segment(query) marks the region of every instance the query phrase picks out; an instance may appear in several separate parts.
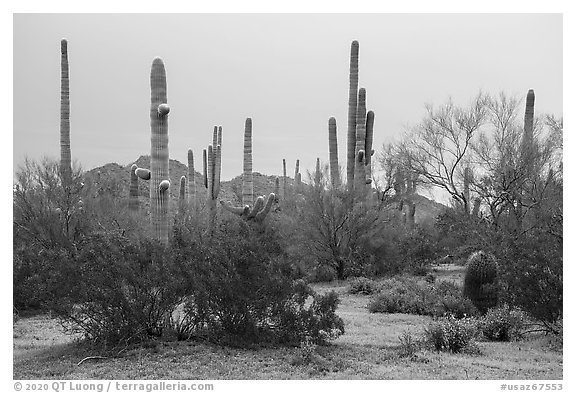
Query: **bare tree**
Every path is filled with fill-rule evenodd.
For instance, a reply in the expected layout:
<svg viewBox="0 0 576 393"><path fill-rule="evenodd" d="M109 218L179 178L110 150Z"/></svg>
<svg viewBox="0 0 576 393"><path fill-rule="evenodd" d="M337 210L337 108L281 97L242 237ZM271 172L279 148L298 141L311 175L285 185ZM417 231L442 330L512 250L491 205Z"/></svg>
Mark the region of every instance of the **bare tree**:
<svg viewBox="0 0 576 393"><path fill-rule="evenodd" d="M465 193L464 176L465 168L470 165L471 147L472 141L485 122L487 113L487 96L480 92L468 107L461 107L456 105L450 100L445 104L437 108L427 104L427 115L421 122L407 133L404 141L399 144L398 148L403 161L403 166L409 171L417 176L423 184L437 187L447 192L466 211L470 210L470 197Z"/></svg>

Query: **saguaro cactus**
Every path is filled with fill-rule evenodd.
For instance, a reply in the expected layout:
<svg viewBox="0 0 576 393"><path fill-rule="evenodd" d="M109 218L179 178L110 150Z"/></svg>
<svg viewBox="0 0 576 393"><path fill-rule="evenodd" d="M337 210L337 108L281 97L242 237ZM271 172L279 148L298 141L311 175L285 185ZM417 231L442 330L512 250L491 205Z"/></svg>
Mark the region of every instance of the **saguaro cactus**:
<svg viewBox="0 0 576 393"><path fill-rule="evenodd" d="M139 200L138 177L136 171L138 168L136 164L131 165L130 178L129 198L128 205L129 209L133 211L137 211L139 206Z"/></svg>
<svg viewBox="0 0 576 393"><path fill-rule="evenodd" d="M287 197L287 178L286 165L286 161L287 160L283 159L283 197L285 201Z"/></svg>
<svg viewBox="0 0 576 393"><path fill-rule="evenodd" d="M213 231L216 217L216 201L218 197L220 189L221 157L221 145L213 146L209 144L207 152L207 168L206 172L208 189L207 196L207 201L209 218L208 223L210 234ZM222 142L222 127L216 127L215 125L213 135L213 142L220 143Z"/></svg>
<svg viewBox="0 0 576 393"><path fill-rule="evenodd" d="M355 161L357 153L356 147L357 115L358 86L359 74L359 45L358 41L353 41L351 45L350 63L349 84L348 122L347 141L347 185L348 189L352 189L354 184L355 168Z"/></svg>
<svg viewBox="0 0 576 393"><path fill-rule="evenodd" d="M193 152L190 148L188 151L188 180L187 178L188 186L188 202L194 211L196 210L196 187L195 178L194 157Z"/></svg>
<svg viewBox="0 0 576 393"><path fill-rule="evenodd" d="M67 45L67 40L62 38L61 43L61 94L60 117L60 137L61 163L60 161L63 185L68 188L71 184L72 171L71 164L70 133L70 108L69 85L69 69Z"/></svg>
<svg viewBox="0 0 576 393"><path fill-rule="evenodd" d="M150 170L138 167L135 171L136 175L145 180L150 180L150 213L152 230L155 238L164 244L168 243L169 186L170 188L169 175L168 128L168 115L170 108L167 103L166 73L163 61L159 57L153 60L150 77L151 95L150 117L151 131L151 151Z"/></svg>
<svg viewBox="0 0 576 393"><path fill-rule="evenodd" d="M320 162L320 158L317 158L316 163L316 167L314 177L314 182L316 187L320 187L321 180L322 174L321 176Z"/></svg>
<svg viewBox="0 0 576 393"><path fill-rule="evenodd" d="M185 176L181 176L180 181L179 195L178 208L179 214L183 214L185 210L186 200L186 178Z"/></svg>
<svg viewBox="0 0 576 393"><path fill-rule="evenodd" d="M339 187L340 183L340 175L338 161L337 134L337 130L336 119L333 117L331 117L328 122L329 136L329 155L330 169L331 183L333 188Z"/></svg>
<svg viewBox="0 0 576 393"><path fill-rule="evenodd" d="M526 101L525 115L524 122L524 142L526 146L530 146L532 144L533 140L534 117L535 95L534 90L530 89L527 94Z"/></svg>
<svg viewBox="0 0 576 393"><path fill-rule="evenodd" d="M242 195L242 201L243 205L254 205L253 194L252 151L252 118L247 118L245 122L244 144L243 159Z"/></svg>
<svg viewBox="0 0 576 393"><path fill-rule="evenodd" d="M242 201L243 207L235 207L228 203L221 202L222 206L227 210L242 217L247 220L253 220L260 222L267 216L276 197L274 193L270 193L265 204L263 195L259 197L254 201L252 164L252 122L251 118L247 118L245 124L243 162L242 193Z"/></svg>

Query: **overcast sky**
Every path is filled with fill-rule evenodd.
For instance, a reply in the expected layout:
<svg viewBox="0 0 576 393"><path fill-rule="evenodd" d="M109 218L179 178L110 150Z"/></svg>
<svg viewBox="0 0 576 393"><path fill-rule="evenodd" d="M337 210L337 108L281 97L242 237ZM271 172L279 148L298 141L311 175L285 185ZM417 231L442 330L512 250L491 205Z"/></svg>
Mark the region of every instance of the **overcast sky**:
<svg viewBox="0 0 576 393"><path fill-rule="evenodd" d="M253 171L281 175L283 158L287 158L289 174L293 175L294 161L299 157L302 169L313 169L317 156L324 162L328 159L328 118L337 118L340 165L345 165L349 59L351 40L360 42L359 85L367 90L367 108L375 112L375 148L380 151L382 143L398 137L406 125L415 124L423 117L425 103L441 104L451 97L458 103L467 103L480 89L491 94L503 91L523 100L529 88L536 90L536 114L551 113L562 117L562 16L558 14L160 14L14 14L13 86L14 90L13 164L17 167L26 156L37 159L45 155L59 158L60 70L60 38L68 38L69 45L72 155L86 170L112 162L125 165L150 152L149 104L150 100L149 72L154 56L161 56L166 66L168 88L170 157L186 163L187 148L192 148L197 158L211 141L213 125L223 125L223 180L242 174L243 125L247 116L253 119Z"/></svg>

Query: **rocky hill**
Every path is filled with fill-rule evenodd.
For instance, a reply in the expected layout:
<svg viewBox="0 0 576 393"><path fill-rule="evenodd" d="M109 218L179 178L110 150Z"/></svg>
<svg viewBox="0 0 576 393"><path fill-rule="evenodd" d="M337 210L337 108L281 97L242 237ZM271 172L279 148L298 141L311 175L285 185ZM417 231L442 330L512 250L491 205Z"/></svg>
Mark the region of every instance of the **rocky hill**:
<svg viewBox="0 0 576 393"><path fill-rule="evenodd" d="M130 167L135 163L139 167L150 168L150 156L141 156L135 161L123 166L116 163L111 163L93 169L86 172L86 179L91 185L91 191L95 197L96 193L110 195L121 200L127 200L130 180ZM413 196L416 203L416 209L415 222L421 222L433 220L448 207L420 195ZM235 205L241 205L241 190L242 174L230 180L221 182L221 190L219 196L219 200L231 202ZM179 195L179 183L181 176L187 176L187 165L172 159L169 162L170 184L170 194L172 202L176 206ZM275 190L275 182L276 176L270 176L254 172L254 195L267 195ZM204 185L203 174L196 170L194 179L200 202L205 200L207 191ZM145 181L139 181L140 203L144 206L149 206L149 183ZM293 178L287 178L288 187L293 186L294 182ZM282 196L282 180L280 178L280 196Z"/></svg>

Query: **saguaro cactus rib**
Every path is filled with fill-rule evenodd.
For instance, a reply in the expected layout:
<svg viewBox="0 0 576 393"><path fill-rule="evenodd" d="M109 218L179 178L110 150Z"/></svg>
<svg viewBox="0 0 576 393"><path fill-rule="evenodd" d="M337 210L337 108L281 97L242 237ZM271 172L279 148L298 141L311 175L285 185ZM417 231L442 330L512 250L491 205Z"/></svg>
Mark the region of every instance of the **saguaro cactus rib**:
<svg viewBox="0 0 576 393"><path fill-rule="evenodd" d="M167 103L167 93L165 68L163 62L160 58L155 58L153 62L150 76L151 96L150 118L151 130L151 176L150 180L151 218L152 227L156 238L164 244L168 243L169 184L169 162L168 139L168 114L170 109Z"/></svg>
<svg viewBox="0 0 576 393"><path fill-rule="evenodd" d="M72 173L71 162L70 135L70 108L69 85L69 69L67 45L67 40L62 38L61 43L61 94L60 117L60 138L61 160L60 162L63 185L68 188L71 184Z"/></svg>

